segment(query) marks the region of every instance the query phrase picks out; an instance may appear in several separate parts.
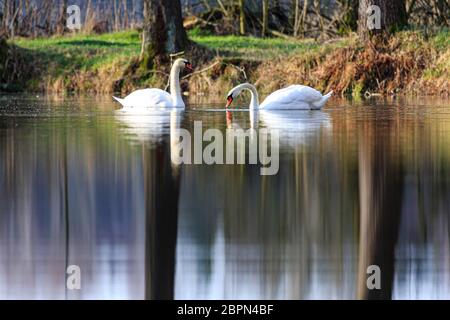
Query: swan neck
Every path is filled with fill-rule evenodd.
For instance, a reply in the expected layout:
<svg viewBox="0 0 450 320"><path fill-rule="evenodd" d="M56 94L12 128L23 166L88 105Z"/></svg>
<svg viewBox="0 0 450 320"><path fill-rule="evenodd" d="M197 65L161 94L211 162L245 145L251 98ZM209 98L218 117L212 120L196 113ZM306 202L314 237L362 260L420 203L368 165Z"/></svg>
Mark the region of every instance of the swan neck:
<svg viewBox="0 0 450 320"><path fill-rule="evenodd" d="M259 99L258 94L256 89L257 88L250 84L247 84L246 87L250 92L251 94L250 106L248 107L251 109L258 109L259 107Z"/></svg>
<svg viewBox="0 0 450 320"><path fill-rule="evenodd" d="M180 72L180 67L176 65L174 65L171 70L170 79L170 94L172 98L175 107L184 107L184 103L182 98L180 84L179 78Z"/></svg>
<svg viewBox="0 0 450 320"><path fill-rule="evenodd" d="M254 108L250 108L249 112L250 118L250 122L251 128L257 129L259 125L259 115L258 110L257 110Z"/></svg>

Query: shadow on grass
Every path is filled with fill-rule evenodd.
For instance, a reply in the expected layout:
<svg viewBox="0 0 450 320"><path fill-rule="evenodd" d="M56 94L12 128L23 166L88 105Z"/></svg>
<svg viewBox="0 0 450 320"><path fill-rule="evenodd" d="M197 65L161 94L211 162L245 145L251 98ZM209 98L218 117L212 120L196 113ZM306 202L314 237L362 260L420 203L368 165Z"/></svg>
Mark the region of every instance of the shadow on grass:
<svg viewBox="0 0 450 320"><path fill-rule="evenodd" d="M131 43L111 42L112 41L95 40L85 39L87 40L83 40L73 41L74 40L68 41L62 41L57 44L68 46L74 46L81 47L86 46L107 47L111 47L113 46L118 47L122 47L133 46L135 45Z"/></svg>

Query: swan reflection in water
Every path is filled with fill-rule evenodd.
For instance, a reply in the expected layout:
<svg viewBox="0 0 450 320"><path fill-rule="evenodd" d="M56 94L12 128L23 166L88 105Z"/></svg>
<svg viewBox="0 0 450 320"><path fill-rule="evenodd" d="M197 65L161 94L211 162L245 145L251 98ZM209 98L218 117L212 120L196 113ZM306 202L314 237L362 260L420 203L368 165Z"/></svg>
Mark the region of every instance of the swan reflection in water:
<svg viewBox="0 0 450 320"><path fill-rule="evenodd" d="M128 140L138 143L141 142L146 142L155 143L162 142L164 138L171 135L175 130L179 129L182 120L184 116L184 110L174 109L170 110L157 109L146 112L134 113L131 114L118 109L115 113L116 120L120 123L120 129L126 136Z"/></svg>
<svg viewBox="0 0 450 320"><path fill-rule="evenodd" d="M250 127L254 129L264 128L278 130L280 146L289 147L294 147L307 144L320 133L330 133L332 128L331 120L328 113L320 110L255 110L249 109ZM227 118L227 129L236 128L240 126L233 120L233 112L227 111L226 120Z"/></svg>
<svg viewBox="0 0 450 320"><path fill-rule="evenodd" d="M0 133L1 170L4 178L0 184L1 221L0 262L0 298L46 299L79 298L89 299L158 297L163 298L246 298L250 299L291 298L347 299L372 297L384 291L384 298L450 298L449 275L449 207L450 191L449 162L450 116L445 105L386 105L384 100L354 108L343 100L342 106L321 112L300 111L293 114L281 112L267 119L259 113L257 126L280 128L280 143L301 141L294 149L288 146L280 149L280 169L278 174L270 177L260 175L260 165L181 165L179 187L169 158L171 123L171 113L132 117L84 111L94 109L98 102L88 99L81 112L63 109L63 104L40 99L35 102L44 113L39 116L8 115L3 117ZM203 120L204 129L216 128L222 131L226 128L225 112L189 110L175 118L192 133L194 120ZM66 290L66 266L80 265L82 290ZM367 265L378 265L382 271L381 290L367 291ZM249 110L231 113L233 123L249 129ZM17 105L27 110L27 100ZM110 101L100 111L111 109ZM289 138L290 133L300 139Z"/></svg>
<svg viewBox="0 0 450 320"><path fill-rule="evenodd" d="M256 291L259 298L306 297L301 284L305 283L305 292L311 275L307 272L310 258L314 257L310 250L310 231L326 206L319 195L322 170L314 170L325 163L316 152L297 152L293 157L282 150L280 154L280 171L274 176L260 176L260 166L185 166L183 173L182 188L180 194L180 217L179 238L177 250L176 299L247 299L255 296ZM286 148L315 148L319 136L325 131L331 131L331 121L327 112L300 110L295 111L227 110L223 119L227 129L252 129L248 135L248 141L259 138L260 129L275 129L279 131L279 143ZM272 290L272 288L284 288L284 290Z"/></svg>
<svg viewBox="0 0 450 320"><path fill-rule="evenodd" d="M132 143L142 143L145 204L145 297L149 299L171 299L175 297L184 297L186 293L182 289L188 285L195 292L200 292L199 283L190 281L191 277L185 278L186 274L183 270L189 269L191 265L182 253L191 252L195 248L187 246L181 239L185 239L186 228L191 224L182 219L205 214L205 221L215 221L215 243L227 243L224 227L216 211L211 207L222 206L222 197L214 198L215 205L208 205L209 201L203 198L200 210L198 197L201 193L195 191L201 184L195 187L194 181L204 181L204 174L207 174L211 190L218 189L217 183L222 184L224 179L230 180L228 185L233 185L239 188L236 171L240 167L216 166L209 168L202 166L175 166L171 161L172 144L179 142L171 136L177 136L174 131L180 128L184 113L176 110L167 111L163 110L141 115L131 115L118 113L116 117L120 124L120 129ZM331 126L328 116L324 111L285 111L271 112L251 111L244 116L250 116L250 127L256 129L260 127L280 130L280 145L294 146L306 144L309 138L315 136L324 129L328 130ZM212 270L211 289L214 293L221 282L216 279L221 279L229 270L222 268L218 263ZM227 111L226 116L227 127L240 129L239 121L233 120L233 112ZM224 251L219 246L217 254L228 256L228 251ZM200 223L198 228L203 229L211 227L206 223ZM241 187L252 193L246 181ZM256 208L261 212L269 212L269 208ZM250 167L245 170L250 174L256 168ZM217 257L214 261L221 262L223 258ZM257 181L262 181L258 174ZM194 112L190 117L196 117ZM286 174L281 173L281 178ZM277 194L276 190L271 193ZM234 249L240 250L239 246Z"/></svg>

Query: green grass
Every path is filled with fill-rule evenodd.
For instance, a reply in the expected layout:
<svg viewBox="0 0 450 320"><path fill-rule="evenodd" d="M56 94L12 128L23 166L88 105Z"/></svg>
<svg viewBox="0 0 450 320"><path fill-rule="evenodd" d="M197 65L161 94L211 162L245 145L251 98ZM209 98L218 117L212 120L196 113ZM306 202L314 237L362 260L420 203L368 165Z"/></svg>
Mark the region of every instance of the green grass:
<svg viewBox="0 0 450 320"><path fill-rule="evenodd" d="M224 56L238 58L242 58L248 60L266 60L285 55L298 54L319 50L323 46L311 39L305 40L297 40L293 38L289 39L283 38L260 38L249 36L237 36L233 35L221 36L214 35L206 31L196 28L188 32L189 38L194 41ZM345 43L345 41L337 41L337 43Z"/></svg>
<svg viewBox="0 0 450 320"><path fill-rule="evenodd" d="M120 59L126 59L137 56L140 50L140 38L137 31L132 30L99 35L77 35L61 37L30 39L19 39L14 42L18 46L29 50L38 56L45 66L56 68L52 71L58 74L71 70L94 70ZM218 36L206 34L194 29L189 32L190 39L224 56L236 58L243 58L249 60L265 60L284 55L294 55L317 51L325 46L312 40L302 40L275 38L259 38L248 36ZM433 39L433 43L437 48L444 49L450 47L450 29L443 29ZM340 47L349 44L349 39L342 39L327 47Z"/></svg>
<svg viewBox="0 0 450 320"><path fill-rule="evenodd" d="M439 49L445 49L450 48L450 28L442 28L434 37L434 45Z"/></svg>
<svg viewBox="0 0 450 320"><path fill-rule="evenodd" d="M442 52L441 57L431 66L425 69L423 73L424 78L430 80L436 79L442 77L450 77L450 28L443 28L435 35L431 39L431 43L438 51Z"/></svg>
<svg viewBox="0 0 450 320"><path fill-rule="evenodd" d="M59 77L75 71L95 71L102 67L118 61L128 62L132 58L138 56L140 49L140 38L137 31L132 30L99 35L87 35L79 34L70 36L32 39L16 39L14 43L38 58L39 62L45 69L45 73L53 77ZM214 51L223 56L235 58L243 58L249 60L261 60L270 59L281 55L298 54L319 49L321 45L311 40L298 41L275 38L265 39L247 36L214 36L194 31L189 32L190 39Z"/></svg>
<svg viewBox="0 0 450 320"><path fill-rule="evenodd" d="M31 39L17 39L13 43L26 50L31 54L37 56L42 65L46 68L48 73L57 76L77 70L95 70L101 67L121 59L126 60L139 54L140 46L139 34L135 31L126 31L122 32L99 35L77 35L62 37L58 37Z"/></svg>
<svg viewBox="0 0 450 320"><path fill-rule="evenodd" d="M319 50L323 45L310 39L308 40L302 40L275 38L259 38L248 36L235 36L233 35L221 36L198 34L195 32L190 32L189 37L194 41L217 52L221 55L236 58L244 58L248 60L265 60L270 59L284 55L302 54L306 52L315 51ZM338 43L344 43L344 41Z"/></svg>
<svg viewBox="0 0 450 320"><path fill-rule="evenodd" d="M79 74L85 71L94 73L103 68L105 74L113 70L125 70L134 57L138 56L141 48L139 32L133 30L99 35L89 35L79 34L61 37L30 39L14 39L14 44L23 49L28 57L37 68L39 72L35 78L28 81L32 87L36 87L45 76L51 80L61 79L70 81L70 76ZM191 40L218 53L222 56L246 60L261 61L269 60L282 56L287 56L309 54L313 56L319 52L328 52L337 48L350 45L354 39L350 38L339 39L327 44L321 44L313 40L302 40L278 38L259 38L248 36L216 36L193 29L188 33ZM441 30L429 39L431 45L442 52L447 52L450 48L450 29L446 28ZM425 75L431 77L448 74L449 66L448 58L450 54L445 54L444 59L430 69L426 70ZM412 46L421 44L409 41ZM407 31L404 36L409 36ZM360 90L356 86L354 90Z"/></svg>
<svg viewBox="0 0 450 320"><path fill-rule="evenodd" d="M125 66L130 60L138 55L141 47L139 33L133 30L99 35L89 35L79 34L61 37L26 39L20 38L15 40L14 44L24 49L38 61L38 67L42 70L41 74L54 78L64 77L69 74L82 71L96 71L101 68L119 62ZM321 45L311 40L298 41L275 38L269 38L265 39L247 36L215 36L206 34L193 30L189 34L190 39L217 52L219 55L234 58L240 58L248 60L266 60L283 55L300 54L320 49Z"/></svg>

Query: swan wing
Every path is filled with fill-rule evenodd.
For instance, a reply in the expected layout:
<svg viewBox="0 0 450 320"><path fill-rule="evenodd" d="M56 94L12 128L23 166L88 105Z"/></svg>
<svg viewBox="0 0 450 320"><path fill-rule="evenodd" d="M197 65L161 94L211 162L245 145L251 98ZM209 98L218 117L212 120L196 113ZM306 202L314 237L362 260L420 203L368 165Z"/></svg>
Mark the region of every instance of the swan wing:
<svg viewBox="0 0 450 320"><path fill-rule="evenodd" d="M129 108L141 108L164 107L173 107L173 102L170 94L163 90L155 88L150 89L140 89L133 92L127 96L122 100L122 106Z"/></svg>
<svg viewBox="0 0 450 320"><path fill-rule="evenodd" d="M307 86L299 85L291 85L291 86L278 90L270 94L263 102L260 107L264 109L314 109L317 103L321 101L323 97L321 93L317 90Z"/></svg>

